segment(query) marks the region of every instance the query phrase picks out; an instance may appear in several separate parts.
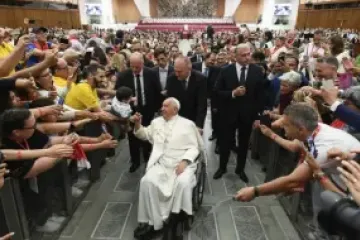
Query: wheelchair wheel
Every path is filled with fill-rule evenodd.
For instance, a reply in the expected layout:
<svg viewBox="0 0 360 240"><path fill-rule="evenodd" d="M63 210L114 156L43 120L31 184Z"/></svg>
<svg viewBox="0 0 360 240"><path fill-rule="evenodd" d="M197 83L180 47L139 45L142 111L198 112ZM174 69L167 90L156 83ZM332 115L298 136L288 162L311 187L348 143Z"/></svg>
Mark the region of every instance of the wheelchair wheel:
<svg viewBox="0 0 360 240"><path fill-rule="evenodd" d="M194 211L197 211L200 207L203 201L204 190L205 186L206 178L206 167L205 163L201 163L201 165L197 173L197 184L194 189L193 192L193 207Z"/></svg>

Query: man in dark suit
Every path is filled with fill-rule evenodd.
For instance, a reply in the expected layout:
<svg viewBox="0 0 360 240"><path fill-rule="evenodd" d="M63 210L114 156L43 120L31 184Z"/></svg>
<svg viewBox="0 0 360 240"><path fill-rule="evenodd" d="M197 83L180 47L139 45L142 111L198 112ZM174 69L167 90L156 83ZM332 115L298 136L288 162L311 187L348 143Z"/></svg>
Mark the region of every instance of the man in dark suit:
<svg viewBox="0 0 360 240"><path fill-rule="evenodd" d="M144 66L143 54L136 52L131 55L130 60L130 68L119 74L116 84L115 89L124 86L131 88L137 99L133 106L133 110L141 113L144 126L150 125L155 113L160 109L161 99L161 86L156 72ZM142 148L144 160L147 161L149 158L151 150L151 145L147 142L142 141L135 137L131 131L128 135L131 159L132 164L130 168L130 172L134 172L140 165L140 148Z"/></svg>
<svg viewBox="0 0 360 240"><path fill-rule="evenodd" d="M202 62L203 60L203 52L200 44L196 44L198 45L195 45L193 55L191 58L191 62L193 63L198 62Z"/></svg>
<svg viewBox="0 0 360 240"><path fill-rule="evenodd" d="M205 61L201 62L192 63L192 69L200 72L206 77L207 85L207 98L211 100L211 111L212 127L213 131L212 134L209 139L211 141L215 139L216 137L216 132L217 120L215 116L216 116L216 96L213 92L213 88L216 80L218 76L220 68L215 67L216 59L216 54L214 53L206 53L205 56Z"/></svg>
<svg viewBox="0 0 360 240"><path fill-rule="evenodd" d="M157 74L160 81L161 87L161 93L163 96L161 103L166 97L166 92L167 78L174 72L174 68L169 63L168 52L163 48L157 48L154 53L154 57L156 58L158 65L157 67L153 68L153 69Z"/></svg>
<svg viewBox="0 0 360 240"><path fill-rule="evenodd" d="M248 179L244 171L247 155L250 137L253 125L259 125L259 115L263 110L264 102L263 98L264 92L265 79L261 68L254 64L250 64L251 54L248 44L239 44L236 50L236 63L230 65L222 68L220 72L219 77L215 84L215 90L219 98L219 121L221 125L221 130L219 133L220 157L220 164L219 168L214 175L214 179L221 178L223 174L227 172L227 165L230 153L230 149L237 129L238 132L237 163L235 171L244 182L248 182Z"/></svg>
<svg viewBox="0 0 360 240"><path fill-rule="evenodd" d="M201 132L202 131L207 110L207 84L205 76L198 72L192 69L191 61L186 57L179 57L175 60L174 71L176 73L168 77L167 86L167 97L174 97L180 101L181 107L179 113L179 115L189 119L194 122Z"/></svg>
<svg viewBox="0 0 360 240"><path fill-rule="evenodd" d="M209 39L211 39L211 43L213 40L214 30L212 26L213 25L208 25L206 31L208 40Z"/></svg>

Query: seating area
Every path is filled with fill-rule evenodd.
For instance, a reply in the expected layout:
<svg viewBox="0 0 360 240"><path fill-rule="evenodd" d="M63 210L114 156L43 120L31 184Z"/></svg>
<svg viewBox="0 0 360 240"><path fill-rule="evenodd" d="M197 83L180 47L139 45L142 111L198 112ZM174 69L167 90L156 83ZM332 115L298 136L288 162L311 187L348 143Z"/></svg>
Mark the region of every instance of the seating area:
<svg viewBox="0 0 360 240"><path fill-rule="evenodd" d="M173 20L167 19L144 19L137 25L135 29L140 30L149 30L170 31L179 32L184 31L186 25L186 31L194 32L195 31L204 31L207 26L211 24L215 32L224 31L234 32L238 32L239 30L235 23L234 23L232 19L189 19L183 18L185 19L177 19Z"/></svg>

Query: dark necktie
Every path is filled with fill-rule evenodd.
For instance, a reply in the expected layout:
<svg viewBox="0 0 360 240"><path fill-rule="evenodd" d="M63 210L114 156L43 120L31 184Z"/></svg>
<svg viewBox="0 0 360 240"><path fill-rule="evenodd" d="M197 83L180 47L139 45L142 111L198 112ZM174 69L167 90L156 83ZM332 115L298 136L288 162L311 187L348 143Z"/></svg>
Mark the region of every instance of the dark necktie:
<svg viewBox="0 0 360 240"><path fill-rule="evenodd" d="M187 88L187 81L185 80L181 80L182 86L185 91Z"/></svg>
<svg viewBox="0 0 360 240"><path fill-rule="evenodd" d="M138 106L143 106L142 91L141 86L140 75L136 75L136 83L137 87L136 85L137 89L136 90L137 94L137 98Z"/></svg>
<svg viewBox="0 0 360 240"><path fill-rule="evenodd" d="M244 65L241 69L240 79L239 84L239 86L245 86L246 80L246 68Z"/></svg>

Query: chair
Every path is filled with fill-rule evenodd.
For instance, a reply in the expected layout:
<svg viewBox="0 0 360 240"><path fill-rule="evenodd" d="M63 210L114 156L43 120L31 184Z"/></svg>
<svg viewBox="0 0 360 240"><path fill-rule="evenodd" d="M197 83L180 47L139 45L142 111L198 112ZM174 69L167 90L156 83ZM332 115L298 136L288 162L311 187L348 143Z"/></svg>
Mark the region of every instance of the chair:
<svg viewBox="0 0 360 240"><path fill-rule="evenodd" d="M197 183L193 189L192 198L192 204L194 212L192 216L189 216L183 213L176 217L175 221L172 221L172 217L170 214L170 219L167 227L164 228L164 239L171 240L182 240L183 233L190 230L191 226L194 221L194 213L197 212L201 206L203 199L206 180L206 165L205 152L201 152L195 161L197 164L197 168L195 172Z"/></svg>

